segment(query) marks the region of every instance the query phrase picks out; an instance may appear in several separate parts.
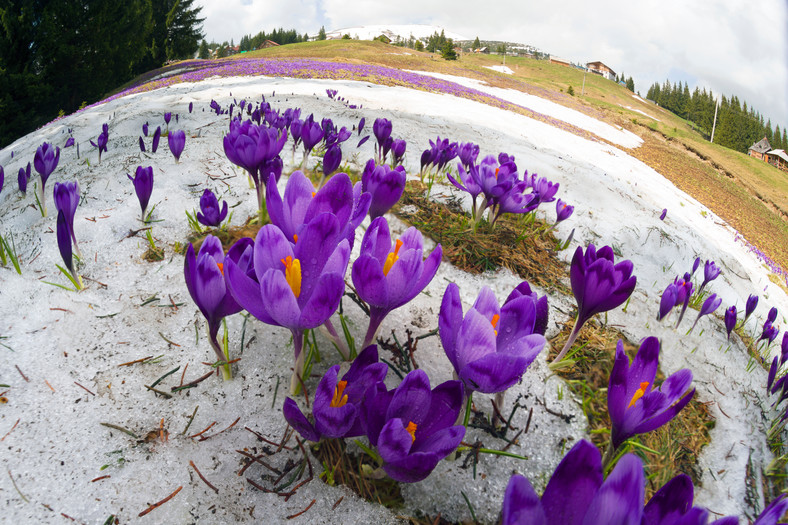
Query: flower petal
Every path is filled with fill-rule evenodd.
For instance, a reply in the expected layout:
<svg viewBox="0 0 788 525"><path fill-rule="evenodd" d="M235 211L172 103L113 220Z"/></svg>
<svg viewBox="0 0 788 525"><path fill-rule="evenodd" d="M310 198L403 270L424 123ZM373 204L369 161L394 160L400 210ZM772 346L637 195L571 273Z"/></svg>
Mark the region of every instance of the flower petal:
<svg viewBox="0 0 788 525"><path fill-rule="evenodd" d="M542 497L542 505L549 524L579 525L603 480L600 452L589 441L583 440L575 444L559 463L546 487Z"/></svg>
<svg viewBox="0 0 788 525"><path fill-rule="evenodd" d="M547 525L545 513L540 500L527 478L521 475L514 474L510 479L505 492L502 509L502 521L501 525L519 525L523 524L536 525Z"/></svg>
<svg viewBox="0 0 788 525"><path fill-rule="evenodd" d="M283 404L283 414L288 423L305 439L310 441L317 442L320 440L320 435L312 424L307 419L298 407L295 401L288 397Z"/></svg>

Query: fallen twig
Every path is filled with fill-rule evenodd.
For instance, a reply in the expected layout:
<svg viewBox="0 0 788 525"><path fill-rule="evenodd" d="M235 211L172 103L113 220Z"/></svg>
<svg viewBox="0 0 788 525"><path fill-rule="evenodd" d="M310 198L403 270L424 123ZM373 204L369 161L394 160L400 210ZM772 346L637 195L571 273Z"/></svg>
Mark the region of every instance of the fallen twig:
<svg viewBox="0 0 788 525"><path fill-rule="evenodd" d="M179 486L174 492L162 500L150 506L139 514L138 517L144 516L153 510L159 507L171 499L181 491L182 487L183 486Z"/></svg>
<svg viewBox="0 0 788 525"><path fill-rule="evenodd" d="M216 493L218 494L219 490L214 486L203 476L194 463L190 460L189 464L195 471L202 481Z"/></svg>

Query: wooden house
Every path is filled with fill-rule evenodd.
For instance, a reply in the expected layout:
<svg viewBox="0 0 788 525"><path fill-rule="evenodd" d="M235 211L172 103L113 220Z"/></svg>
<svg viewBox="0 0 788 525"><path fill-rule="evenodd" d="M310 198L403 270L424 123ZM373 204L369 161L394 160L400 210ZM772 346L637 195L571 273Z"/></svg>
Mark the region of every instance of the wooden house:
<svg viewBox="0 0 788 525"><path fill-rule="evenodd" d="M612 69L603 63L599 61L591 62L585 64L590 72L597 74L609 80L615 80L616 74Z"/></svg>
<svg viewBox="0 0 788 525"><path fill-rule="evenodd" d="M563 59L553 55L550 55L550 63L553 64L557 64L569 67L571 67L571 62L568 60Z"/></svg>
<svg viewBox="0 0 788 525"><path fill-rule="evenodd" d="M256 49L258 50L279 46L279 44L273 41L269 40L266 40L260 44Z"/></svg>
<svg viewBox="0 0 788 525"><path fill-rule="evenodd" d="M772 150L772 148L767 138L765 136L762 140L752 145L748 150L749 156L762 160L766 161L767 160L766 156L768 152Z"/></svg>
<svg viewBox="0 0 788 525"><path fill-rule="evenodd" d="M766 162L782 170L788 171L788 155L784 150L780 149L775 149L766 153Z"/></svg>

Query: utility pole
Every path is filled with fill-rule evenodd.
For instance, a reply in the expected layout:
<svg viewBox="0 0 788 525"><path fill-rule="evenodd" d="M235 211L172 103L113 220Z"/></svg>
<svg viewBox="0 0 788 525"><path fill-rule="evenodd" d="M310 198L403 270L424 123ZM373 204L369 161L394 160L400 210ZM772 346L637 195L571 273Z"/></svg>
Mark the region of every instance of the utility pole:
<svg viewBox="0 0 788 525"><path fill-rule="evenodd" d="M715 106L715 113L713 123L713 127L711 135L710 143L713 143L716 126L717 110L718 112L719 103L719 99L717 99Z"/></svg>

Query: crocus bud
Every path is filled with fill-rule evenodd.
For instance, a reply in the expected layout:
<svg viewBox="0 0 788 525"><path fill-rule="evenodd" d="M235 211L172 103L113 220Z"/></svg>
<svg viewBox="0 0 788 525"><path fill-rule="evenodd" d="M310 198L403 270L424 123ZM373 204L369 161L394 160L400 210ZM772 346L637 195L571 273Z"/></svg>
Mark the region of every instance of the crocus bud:
<svg viewBox="0 0 788 525"><path fill-rule="evenodd" d="M159 143L161 136L161 130L159 125L154 133L151 149L152 153L156 153Z"/></svg>
<svg viewBox="0 0 788 525"><path fill-rule="evenodd" d="M574 210L574 206L569 205L564 202L559 198L556 202L556 207L557 217L556 224L568 218L572 215Z"/></svg>
<svg viewBox="0 0 788 525"><path fill-rule="evenodd" d="M667 208L663 209L660 215L660 220L664 221L665 217L666 219L667 212Z"/></svg>
<svg viewBox="0 0 788 525"><path fill-rule="evenodd" d="M728 339L729 341L731 333L735 326L737 318L737 310L735 305L730 307L726 310L724 318Z"/></svg>
<svg viewBox="0 0 788 525"><path fill-rule="evenodd" d="M182 129L168 133L168 143L170 151L172 152L176 159L177 163L183 151L185 144L185 133Z"/></svg>

